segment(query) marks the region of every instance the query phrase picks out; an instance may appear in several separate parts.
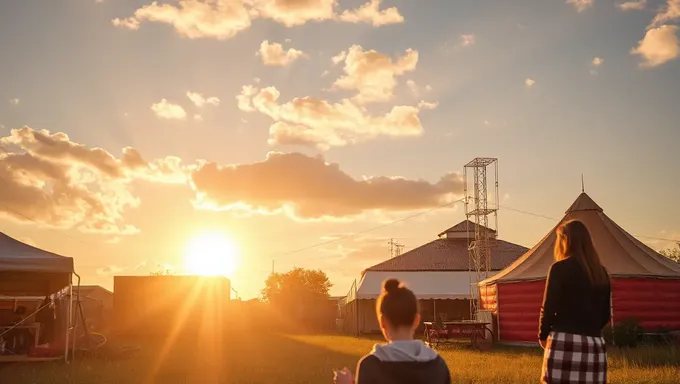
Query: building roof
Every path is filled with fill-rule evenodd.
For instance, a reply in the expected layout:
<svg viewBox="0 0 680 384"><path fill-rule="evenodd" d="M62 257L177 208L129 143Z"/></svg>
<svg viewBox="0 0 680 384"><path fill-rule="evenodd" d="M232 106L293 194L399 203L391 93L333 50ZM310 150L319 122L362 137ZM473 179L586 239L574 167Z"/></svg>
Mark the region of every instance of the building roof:
<svg viewBox="0 0 680 384"><path fill-rule="evenodd" d="M464 238L439 238L407 252L368 268L366 271L469 271L469 260L468 241ZM491 270L499 271L508 266L528 250L528 248L502 240L496 240L496 245L492 248L491 263ZM456 226L465 225L463 221Z"/></svg>
<svg viewBox="0 0 680 384"><path fill-rule="evenodd" d="M112 295L114 293L101 286L97 285L81 285L79 288L80 289L80 293L82 296L86 296L90 294L91 292L99 290ZM77 285L73 287L74 290L78 290L78 289Z"/></svg>
<svg viewBox="0 0 680 384"><path fill-rule="evenodd" d="M476 224L469 220L465 220L445 230L438 234L439 238L440 237L448 233L468 233L468 231L474 235L475 229ZM480 227L485 228L495 235L496 231L490 228L486 227L480 225Z"/></svg>
<svg viewBox="0 0 680 384"><path fill-rule="evenodd" d="M680 278L680 264L673 261L661 255L635 238L618 225L605 214L602 208L598 205L585 192L581 194L567 211L563 219L535 246L503 271L480 283L480 286L497 282L506 282L540 280L545 279L549 268L553 261L553 250L556 238L556 229L565 221L578 220L584 223L590 232L594 244L602 263L613 277L623 277Z"/></svg>

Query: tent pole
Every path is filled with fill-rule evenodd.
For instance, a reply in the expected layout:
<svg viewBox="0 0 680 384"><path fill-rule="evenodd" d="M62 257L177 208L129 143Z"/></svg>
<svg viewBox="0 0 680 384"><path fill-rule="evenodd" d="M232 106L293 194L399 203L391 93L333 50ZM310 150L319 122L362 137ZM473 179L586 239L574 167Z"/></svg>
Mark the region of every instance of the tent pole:
<svg viewBox="0 0 680 384"><path fill-rule="evenodd" d="M433 323L434 321L436 325L437 320L436 309L436 299L433 299Z"/></svg>
<svg viewBox="0 0 680 384"><path fill-rule="evenodd" d="M72 287L73 289L72 280L72 273L70 277L67 296L67 319L66 324L65 345L64 358L65 362L69 362L69 338L72 319Z"/></svg>

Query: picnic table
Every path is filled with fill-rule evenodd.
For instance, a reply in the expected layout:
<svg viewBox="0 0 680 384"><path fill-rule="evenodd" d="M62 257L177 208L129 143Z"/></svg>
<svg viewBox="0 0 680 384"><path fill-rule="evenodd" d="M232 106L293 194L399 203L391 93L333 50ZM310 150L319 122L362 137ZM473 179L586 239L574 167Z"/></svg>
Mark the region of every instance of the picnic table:
<svg viewBox="0 0 680 384"><path fill-rule="evenodd" d="M471 320L464 320L462 321L430 322L424 322L425 329L424 336L426 344L433 348L443 344L452 343L458 340L469 340L471 347L480 348L490 347L493 342L493 332L489 327L490 323L481 321Z"/></svg>

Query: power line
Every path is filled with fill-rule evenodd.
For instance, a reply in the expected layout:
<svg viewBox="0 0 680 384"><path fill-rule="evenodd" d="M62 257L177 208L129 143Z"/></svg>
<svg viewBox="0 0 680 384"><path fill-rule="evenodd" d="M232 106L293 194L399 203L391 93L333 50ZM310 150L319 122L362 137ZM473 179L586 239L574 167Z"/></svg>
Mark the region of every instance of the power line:
<svg viewBox="0 0 680 384"><path fill-rule="evenodd" d="M367 233L390 226L427 214L436 210L444 208L463 201L465 199L460 199L414 214L380 225L339 237L326 241L279 254L279 256L285 256L301 252L323 246L344 240L363 234ZM329 258L327 256L320 258ZM311 259L317 259L316 257Z"/></svg>

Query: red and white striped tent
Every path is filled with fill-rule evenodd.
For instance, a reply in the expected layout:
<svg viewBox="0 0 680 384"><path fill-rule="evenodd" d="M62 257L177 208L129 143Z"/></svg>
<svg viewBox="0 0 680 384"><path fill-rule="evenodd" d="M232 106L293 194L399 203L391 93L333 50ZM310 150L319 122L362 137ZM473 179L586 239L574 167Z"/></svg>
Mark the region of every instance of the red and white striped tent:
<svg viewBox="0 0 680 384"><path fill-rule="evenodd" d="M632 236L607 216L602 209L586 193L581 193L559 224L536 245L513 263L497 274L479 283L482 308L492 311L497 319L499 338L501 342L537 342L539 312L542 301L548 269L553 261L553 249L556 238L555 230L561 223L571 220L581 220L589 230L601 260L612 276L612 313L614 324L626 318L639 320L646 331L652 332L661 328L680 329L680 265L658 253Z"/></svg>

